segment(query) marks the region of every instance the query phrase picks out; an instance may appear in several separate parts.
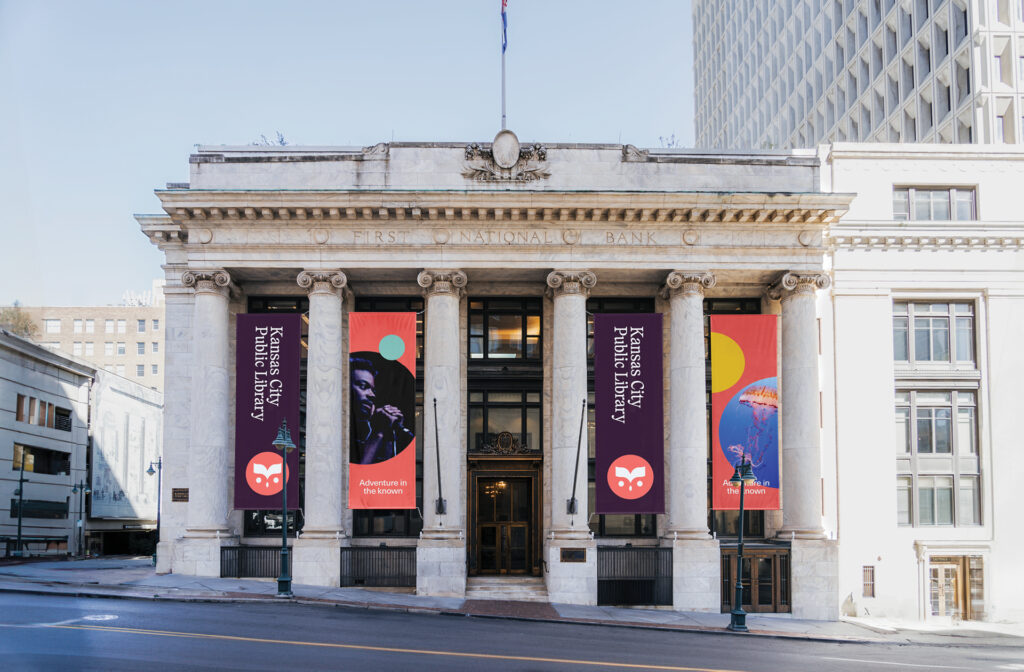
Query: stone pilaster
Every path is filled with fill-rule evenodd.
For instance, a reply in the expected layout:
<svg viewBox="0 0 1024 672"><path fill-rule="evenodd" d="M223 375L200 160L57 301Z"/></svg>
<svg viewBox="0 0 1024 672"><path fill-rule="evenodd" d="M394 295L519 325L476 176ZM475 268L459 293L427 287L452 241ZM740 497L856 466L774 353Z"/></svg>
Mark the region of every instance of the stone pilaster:
<svg viewBox="0 0 1024 672"><path fill-rule="evenodd" d="M551 460L550 512L551 529L545 534L545 550L547 589L552 602L580 604L596 604L596 546L588 525L587 468L587 432L582 433L583 443L577 454L581 418L587 393L586 300L597 281L594 273L584 270L563 271L557 270L547 275L547 283L553 302L551 445L545 459ZM586 563L561 563L561 548L585 548ZM571 496L575 476L576 483L576 512L572 515L566 508Z"/></svg>
<svg viewBox="0 0 1024 672"><path fill-rule="evenodd" d="M459 488L466 478L466 460L460 420L464 395L460 371L459 303L467 283L467 275L459 269L435 270L427 269L416 277L425 297L425 318L423 460L423 505L424 527L417 545L417 594L460 597L465 595L466 571L466 512ZM446 506L444 514L437 511L439 459L441 489ZM436 403L436 432L435 427L435 399ZM440 440L435 446L435 435Z"/></svg>
<svg viewBox="0 0 1024 672"><path fill-rule="evenodd" d="M822 510L820 414L818 363L819 349L816 303L817 290L829 288L831 281L827 274L801 274L789 272L785 274L768 292L769 298L781 300L781 413L783 525L777 534L780 538L791 539L791 601L793 617L832 620L838 618L838 558L835 542L826 540L821 522Z"/></svg>
<svg viewBox="0 0 1024 672"><path fill-rule="evenodd" d="M297 278L298 285L307 290L309 297L309 321L306 412L306 463L317 467L305 472L305 489L304 530L295 543L293 577L296 583L335 586L339 585L340 547L348 542L343 522L343 459L347 453L343 449L343 437L347 436L347 414L343 412L342 393L344 388L342 334L342 295L347 283L347 276L339 270L302 271Z"/></svg>
<svg viewBox="0 0 1024 672"><path fill-rule="evenodd" d="M192 364L188 469L189 495L186 529L181 556L182 564L175 567L175 571L200 576L220 576L220 545L233 542L228 520L231 509L231 447L229 443L229 296L230 276L223 270L185 271L182 277L183 286L194 288Z"/></svg>
<svg viewBox="0 0 1024 672"><path fill-rule="evenodd" d="M720 610L720 562L718 541L711 538L707 523L706 367L703 322L704 290L716 286L715 276L709 272L674 271L667 276L665 292L670 300L670 333L669 496L669 519L664 542L673 546L673 605L676 610L716 612Z"/></svg>

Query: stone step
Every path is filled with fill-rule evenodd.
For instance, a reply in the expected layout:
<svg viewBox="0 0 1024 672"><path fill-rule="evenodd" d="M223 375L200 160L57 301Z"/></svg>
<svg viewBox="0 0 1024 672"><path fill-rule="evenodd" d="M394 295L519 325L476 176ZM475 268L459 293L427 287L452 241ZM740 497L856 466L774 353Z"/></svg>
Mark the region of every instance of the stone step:
<svg viewBox="0 0 1024 672"><path fill-rule="evenodd" d="M541 602L548 602L548 597L543 577L533 577L483 576L481 577L468 577L466 588L466 599L481 600L495 600Z"/></svg>

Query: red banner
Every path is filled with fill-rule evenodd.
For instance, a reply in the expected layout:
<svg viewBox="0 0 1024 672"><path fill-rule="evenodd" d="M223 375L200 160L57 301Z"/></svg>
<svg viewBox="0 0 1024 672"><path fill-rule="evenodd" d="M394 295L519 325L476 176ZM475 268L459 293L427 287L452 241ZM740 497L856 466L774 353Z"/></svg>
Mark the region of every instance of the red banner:
<svg viewBox="0 0 1024 672"><path fill-rule="evenodd" d="M728 483L736 467L744 459L750 463L756 479L754 484L745 486L744 508L750 510L774 510L780 507L780 480L778 430L777 328L775 315L711 315L712 415L712 508L718 510L734 510L739 508L740 489Z"/></svg>
<svg viewBox="0 0 1024 672"><path fill-rule="evenodd" d="M416 313L354 313L349 315L350 356L349 360L351 424L349 483L349 507L353 509L415 509L416 453L415 421L416 323Z"/></svg>

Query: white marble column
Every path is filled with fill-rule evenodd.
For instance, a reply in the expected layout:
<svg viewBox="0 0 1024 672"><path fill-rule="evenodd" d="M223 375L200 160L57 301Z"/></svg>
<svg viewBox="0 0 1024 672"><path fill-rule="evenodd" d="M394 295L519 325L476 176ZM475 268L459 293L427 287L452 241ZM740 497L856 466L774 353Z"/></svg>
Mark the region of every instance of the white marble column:
<svg viewBox="0 0 1024 672"><path fill-rule="evenodd" d="M467 283L467 275L459 269L434 270L427 269L416 277L425 297L424 415L422 443L423 457L423 506L424 526L417 548L417 594L459 596L465 595L466 569L466 513L461 488L466 478L466 457L460 419L465 396L460 373L461 367L459 303ZM439 454L441 489L445 503L445 513L437 512ZM434 407L436 399L436 432ZM440 443L435 446L435 435Z"/></svg>
<svg viewBox="0 0 1024 672"><path fill-rule="evenodd" d="M717 278L709 272L673 271L667 277L665 290L670 300L670 327L669 486L669 517L664 544L673 546L673 608L682 611L716 612L720 610L720 562L718 541L711 538L707 523L707 454L706 371L703 312L704 291L715 286Z"/></svg>
<svg viewBox="0 0 1024 672"><path fill-rule="evenodd" d="M555 271L547 275L547 284L553 300L552 359L551 445L544 458L551 461L550 508L550 529L545 535L546 576L549 596L552 602L583 604L596 604L596 547L588 525L589 511L587 489L588 473L587 431L582 432L582 443L579 447L581 415L587 395L586 299L597 281L595 274L587 270ZM586 563L562 563L561 548L586 548ZM568 513L567 503L572 497L574 477L576 482L576 513Z"/></svg>
<svg viewBox="0 0 1024 672"><path fill-rule="evenodd" d="M182 572L202 576L219 576L220 568L219 550L221 543L231 541L228 517L231 510L232 452L229 443L230 392L229 387L229 274L222 270L185 271L181 283L195 290L193 316L193 343L188 470L189 499L187 513L186 546Z"/></svg>
<svg viewBox="0 0 1024 672"><path fill-rule="evenodd" d="M306 397L306 464L317 468L305 470L304 528L295 545L293 576L296 583L337 586L339 582L341 544L347 542L343 521L343 437L347 436L347 415L342 408L343 376L342 321L342 295L347 283L347 276L339 270L313 270L301 272L297 278L298 285L307 290L309 297L309 322Z"/></svg>
<svg viewBox="0 0 1024 672"><path fill-rule="evenodd" d="M781 400L783 523L779 537L817 539L824 538L821 517L822 503L821 482L820 406L818 366L819 350L816 310L816 291L830 286L830 277L825 274L807 274L787 273L769 291L769 296L781 299Z"/></svg>

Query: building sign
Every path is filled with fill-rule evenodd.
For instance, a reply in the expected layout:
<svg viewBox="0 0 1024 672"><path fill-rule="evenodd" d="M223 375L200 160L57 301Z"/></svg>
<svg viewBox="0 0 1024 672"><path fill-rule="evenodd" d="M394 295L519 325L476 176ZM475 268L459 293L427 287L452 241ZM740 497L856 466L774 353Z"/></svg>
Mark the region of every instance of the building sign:
<svg viewBox="0 0 1024 672"><path fill-rule="evenodd" d="M730 315L726 316L711 316L712 410L712 434L713 508L719 510L739 509L740 490L728 483L737 465L746 458L757 480L755 484L745 486L744 509L772 510L780 508L780 481L778 427L777 328L775 315Z"/></svg>
<svg viewBox="0 0 1024 672"><path fill-rule="evenodd" d="M185 503L189 502L189 488L172 488L172 496L171 501L179 503Z"/></svg>
<svg viewBox="0 0 1024 672"><path fill-rule="evenodd" d="M599 314L594 316L594 334L596 498L595 512L602 514L664 513L662 315L655 314Z"/></svg>
<svg viewBox="0 0 1024 672"><path fill-rule="evenodd" d="M150 465L155 463L160 452L162 429L162 393L98 369L92 392L93 418L91 425L91 503L90 516L96 518L156 519L158 477L147 474Z"/></svg>
<svg viewBox="0 0 1024 672"><path fill-rule="evenodd" d="M350 356L349 361L351 423L349 455L349 506L353 509L415 509L416 457L415 416L416 406L416 314L355 312L349 315Z"/></svg>
<svg viewBox="0 0 1024 672"><path fill-rule="evenodd" d="M300 427L300 316L296 314L239 314L237 318L235 446L235 490L234 505L236 509L281 509L281 488L287 481L288 507L298 507L298 490ZM272 445L283 428L296 448L287 453L287 467L282 474L282 453ZM310 464L307 469L315 469L318 465Z"/></svg>

